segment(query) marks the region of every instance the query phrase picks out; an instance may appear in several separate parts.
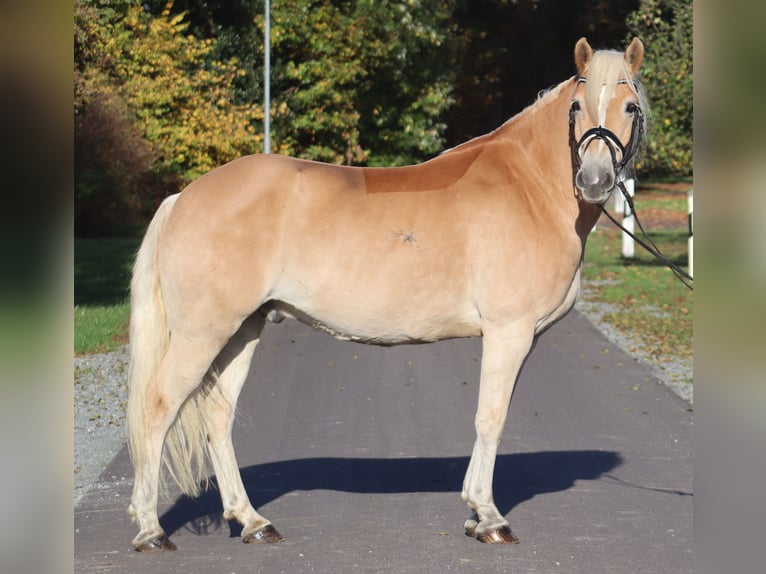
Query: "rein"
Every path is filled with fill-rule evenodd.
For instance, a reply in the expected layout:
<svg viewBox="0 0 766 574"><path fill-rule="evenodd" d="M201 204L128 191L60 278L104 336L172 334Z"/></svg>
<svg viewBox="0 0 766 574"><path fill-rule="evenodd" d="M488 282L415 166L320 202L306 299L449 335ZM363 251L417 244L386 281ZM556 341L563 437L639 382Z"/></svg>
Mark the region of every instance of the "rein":
<svg viewBox="0 0 766 574"><path fill-rule="evenodd" d="M619 177L633 157L637 151L644 134L644 116L640 106L634 104L633 120L631 130L631 134L627 146L623 146L618 137L609 129L600 125L592 128L584 132L579 140L575 136L575 117L580 105L573 101L569 114L569 142L573 171L573 185L576 176L582 165L582 156L590 145L597 140L601 140L609 150L615 175L618 180L616 185L622 193L629 206L637 224L646 242L629 231L608 212L602 203L599 206L602 212L620 229L671 270L678 279L688 288L693 291L693 277L663 255L660 250L647 234L636 212L633 200ZM587 78L578 78L577 82L586 82ZM621 154L618 161L617 150Z"/></svg>
<svg viewBox="0 0 766 574"><path fill-rule="evenodd" d="M608 212L604 206L604 204L600 204L601 211L618 227L640 245L648 252L669 268L684 286L693 291L693 277L676 264L665 257L657 246L648 235L643 226L634 207L633 199L627 191L623 182L618 180L617 186L621 191L627 202L638 226L646 242L643 241L633 233L629 231Z"/></svg>

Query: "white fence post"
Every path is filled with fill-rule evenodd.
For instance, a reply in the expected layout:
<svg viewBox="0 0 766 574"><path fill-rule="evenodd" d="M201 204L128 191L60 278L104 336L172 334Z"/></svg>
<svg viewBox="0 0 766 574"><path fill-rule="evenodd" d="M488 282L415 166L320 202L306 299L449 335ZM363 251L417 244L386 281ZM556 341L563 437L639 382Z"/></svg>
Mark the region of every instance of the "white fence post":
<svg viewBox="0 0 766 574"><path fill-rule="evenodd" d="M635 219L629 204L620 192L615 195L615 211L622 211L623 215L622 226L633 234L635 227ZM633 238L623 231L622 236L622 256L626 258L633 258L635 255L635 244ZM631 178L624 180L625 188L632 199L635 194L635 180Z"/></svg>
<svg viewBox="0 0 766 574"><path fill-rule="evenodd" d="M693 189L689 191L687 196L688 200L688 265L689 275L693 277L694 274L693 269Z"/></svg>

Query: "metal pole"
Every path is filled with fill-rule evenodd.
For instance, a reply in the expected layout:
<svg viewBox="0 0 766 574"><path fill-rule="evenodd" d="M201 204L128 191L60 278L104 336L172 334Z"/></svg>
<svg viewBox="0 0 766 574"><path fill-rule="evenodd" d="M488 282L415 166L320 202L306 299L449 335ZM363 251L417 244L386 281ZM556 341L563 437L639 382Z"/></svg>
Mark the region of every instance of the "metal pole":
<svg viewBox="0 0 766 574"><path fill-rule="evenodd" d="M264 146L263 150L265 154L271 153L270 120L270 0L265 0L265 50L264 55L265 59L264 70L264 129L265 133L264 138Z"/></svg>

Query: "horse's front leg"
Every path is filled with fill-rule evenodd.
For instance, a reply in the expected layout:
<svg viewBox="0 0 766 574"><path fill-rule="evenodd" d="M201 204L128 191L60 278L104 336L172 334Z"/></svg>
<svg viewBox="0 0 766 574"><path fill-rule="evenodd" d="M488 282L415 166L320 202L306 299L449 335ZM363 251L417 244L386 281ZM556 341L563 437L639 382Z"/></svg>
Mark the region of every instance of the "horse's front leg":
<svg viewBox="0 0 766 574"><path fill-rule="evenodd" d="M462 497L475 512L475 516L465 523L466 533L483 542L496 543L518 543L518 539L512 533L508 522L498 510L493 500L492 483L496 455L518 373L523 362L531 347L534 335L534 328L527 325L514 324L500 327L488 324L483 331L483 348L479 396L475 422L477 437L463 485Z"/></svg>

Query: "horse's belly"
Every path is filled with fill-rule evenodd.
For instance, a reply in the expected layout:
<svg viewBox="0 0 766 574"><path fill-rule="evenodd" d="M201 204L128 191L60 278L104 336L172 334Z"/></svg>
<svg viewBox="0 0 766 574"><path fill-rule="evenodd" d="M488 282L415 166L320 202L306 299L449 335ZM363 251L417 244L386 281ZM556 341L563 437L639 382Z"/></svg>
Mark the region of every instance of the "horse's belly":
<svg viewBox="0 0 766 574"><path fill-rule="evenodd" d="M310 317L298 318L320 331L330 334L338 339L381 345L387 345L423 343L452 338L480 336L481 331L477 323L472 321L467 321L457 317L435 318L431 320L421 321L414 320L405 322L397 323L387 320L371 320L362 325L352 324L345 322L324 321Z"/></svg>
<svg viewBox="0 0 766 574"><path fill-rule="evenodd" d="M405 301L398 305L387 305L385 301L370 297L356 297L348 294L344 297L328 297L328 292L319 297L304 296L298 297L286 297L270 301L264 309L272 319L287 315L339 339L383 345L428 342L450 338L479 336L481 332L479 314L470 304L458 302L451 297L442 295L442 302L435 293L428 302L418 297Z"/></svg>

